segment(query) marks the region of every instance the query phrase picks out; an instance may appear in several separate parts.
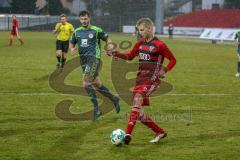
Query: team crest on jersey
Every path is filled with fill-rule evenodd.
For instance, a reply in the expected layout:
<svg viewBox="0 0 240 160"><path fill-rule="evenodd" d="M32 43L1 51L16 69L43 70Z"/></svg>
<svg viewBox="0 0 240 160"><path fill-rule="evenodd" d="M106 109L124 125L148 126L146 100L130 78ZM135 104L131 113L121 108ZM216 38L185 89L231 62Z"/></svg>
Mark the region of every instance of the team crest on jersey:
<svg viewBox="0 0 240 160"><path fill-rule="evenodd" d="M89 38L93 39L92 38L95 36L93 34L89 34Z"/></svg>
<svg viewBox="0 0 240 160"><path fill-rule="evenodd" d="M149 49L150 53L151 52L156 48L154 46L150 46Z"/></svg>

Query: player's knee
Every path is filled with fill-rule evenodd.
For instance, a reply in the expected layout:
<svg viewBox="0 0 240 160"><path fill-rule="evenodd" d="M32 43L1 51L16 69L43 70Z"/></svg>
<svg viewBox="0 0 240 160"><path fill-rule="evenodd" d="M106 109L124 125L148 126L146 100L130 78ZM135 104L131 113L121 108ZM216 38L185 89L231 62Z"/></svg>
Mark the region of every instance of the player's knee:
<svg viewBox="0 0 240 160"><path fill-rule="evenodd" d="M61 55L61 51L56 51L56 55L60 57Z"/></svg>
<svg viewBox="0 0 240 160"><path fill-rule="evenodd" d="M141 111L139 118L140 121L143 122L147 122L147 120L148 120L146 115L142 112Z"/></svg>
<svg viewBox="0 0 240 160"><path fill-rule="evenodd" d="M67 57L65 52L62 52L62 55L65 59Z"/></svg>
<svg viewBox="0 0 240 160"><path fill-rule="evenodd" d="M100 90L98 89L102 86L101 85L94 83L92 84L94 89L96 90Z"/></svg>
<svg viewBox="0 0 240 160"><path fill-rule="evenodd" d="M84 77L83 82L83 86L92 85L93 85L93 81L90 79L92 78Z"/></svg>
<svg viewBox="0 0 240 160"><path fill-rule="evenodd" d="M131 109L132 113L133 112L141 113L141 108L142 110L141 106L133 105Z"/></svg>
<svg viewBox="0 0 240 160"><path fill-rule="evenodd" d="M97 90L103 85L98 81L96 81L92 83L93 87Z"/></svg>
<svg viewBox="0 0 240 160"><path fill-rule="evenodd" d="M141 106L143 101L143 98L141 94L140 93L136 93L133 99L133 105Z"/></svg>
<svg viewBox="0 0 240 160"><path fill-rule="evenodd" d="M92 84L86 81L83 81L83 87L85 87L90 85Z"/></svg>
<svg viewBox="0 0 240 160"><path fill-rule="evenodd" d="M85 82L93 84L94 82L94 77L89 75L84 75L83 81L85 81Z"/></svg>

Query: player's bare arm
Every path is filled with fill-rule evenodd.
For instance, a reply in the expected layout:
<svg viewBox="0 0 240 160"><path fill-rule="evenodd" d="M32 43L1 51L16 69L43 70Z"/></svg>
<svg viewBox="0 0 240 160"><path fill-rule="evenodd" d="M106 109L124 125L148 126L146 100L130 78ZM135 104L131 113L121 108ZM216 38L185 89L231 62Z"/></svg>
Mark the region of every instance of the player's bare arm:
<svg viewBox="0 0 240 160"><path fill-rule="evenodd" d="M69 48L72 55L74 55L76 51L76 45L75 45L71 43L70 42Z"/></svg>
<svg viewBox="0 0 240 160"><path fill-rule="evenodd" d="M52 34L56 34L60 31L60 27L63 25L60 23L58 23L55 28L52 32L54 33Z"/></svg>
<svg viewBox="0 0 240 160"><path fill-rule="evenodd" d="M126 60L130 60L135 59L133 58L137 55L136 54L138 51L139 44L141 42L136 43L132 50L130 52L126 53L121 53L121 52L114 50L116 51L106 51L106 53L108 56L112 56Z"/></svg>

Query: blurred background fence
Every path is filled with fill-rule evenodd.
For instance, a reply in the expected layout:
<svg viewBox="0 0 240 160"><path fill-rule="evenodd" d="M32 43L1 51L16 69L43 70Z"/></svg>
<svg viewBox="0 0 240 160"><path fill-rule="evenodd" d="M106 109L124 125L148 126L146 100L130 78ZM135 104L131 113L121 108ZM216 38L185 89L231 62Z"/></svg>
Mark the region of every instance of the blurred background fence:
<svg viewBox="0 0 240 160"><path fill-rule="evenodd" d="M210 28L215 29L232 29L237 30L240 26L240 0L21 0L0 0L0 30L11 30L11 17L13 13L18 16L21 30L38 31L49 31L53 29L58 19L60 14L64 13L69 16L69 21L73 24L75 28L80 25L78 15L81 10L88 10L91 14L91 23L101 27L108 32L132 32L136 22L139 18L145 17L149 17L155 22L157 33L168 34L168 28L171 23L173 26L173 35L191 35L198 36L202 34L205 30ZM160 26L162 28L158 30Z"/></svg>
<svg viewBox="0 0 240 160"><path fill-rule="evenodd" d="M19 22L19 26L21 30L28 30L43 31L52 30L54 25L59 21L59 16L46 16L28 15L17 15L18 20ZM0 30L11 30L11 27L12 15L0 15ZM78 21L78 17L75 17L71 16L67 19L69 19L69 21Z"/></svg>

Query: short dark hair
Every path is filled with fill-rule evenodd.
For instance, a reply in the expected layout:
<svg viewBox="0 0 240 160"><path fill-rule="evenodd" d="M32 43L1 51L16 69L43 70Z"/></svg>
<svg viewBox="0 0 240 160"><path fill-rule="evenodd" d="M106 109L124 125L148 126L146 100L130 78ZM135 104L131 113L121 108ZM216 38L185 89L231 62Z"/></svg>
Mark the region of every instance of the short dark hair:
<svg viewBox="0 0 240 160"><path fill-rule="evenodd" d="M90 15L89 11L85 10L83 12L82 10L79 14L79 18L80 17L88 15L86 16L90 17Z"/></svg>
<svg viewBox="0 0 240 160"><path fill-rule="evenodd" d="M60 17L67 17L65 14L61 14Z"/></svg>

